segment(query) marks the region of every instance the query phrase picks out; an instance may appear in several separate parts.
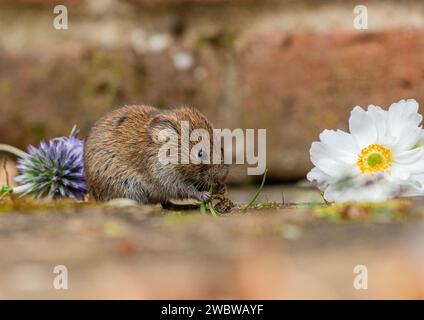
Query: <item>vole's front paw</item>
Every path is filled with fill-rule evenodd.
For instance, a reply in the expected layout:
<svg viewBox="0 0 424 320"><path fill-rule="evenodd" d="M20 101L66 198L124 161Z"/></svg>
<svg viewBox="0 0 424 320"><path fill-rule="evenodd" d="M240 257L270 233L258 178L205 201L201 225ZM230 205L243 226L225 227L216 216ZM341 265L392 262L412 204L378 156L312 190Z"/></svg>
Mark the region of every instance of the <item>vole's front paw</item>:
<svg viewBox="0 0 424 320"><path fill-rule="evenodd" d="M201 201L202 203L202 201L207 202L211 199L211 194L207 191L201 191L203 192L199 192L197 196L197 200Z"/></svg>

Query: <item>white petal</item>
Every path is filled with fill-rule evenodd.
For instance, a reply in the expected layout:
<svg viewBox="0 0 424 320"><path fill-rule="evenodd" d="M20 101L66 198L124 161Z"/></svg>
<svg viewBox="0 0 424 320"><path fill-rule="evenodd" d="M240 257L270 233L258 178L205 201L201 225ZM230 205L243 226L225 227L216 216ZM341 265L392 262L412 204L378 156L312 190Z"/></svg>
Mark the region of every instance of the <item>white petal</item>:
<svg viewBox="0 0 424 320"><path fill-rule="evenodd" d="M401 138L399 142L399 146L394 150L408 150L415 147L420 141L422 133L421 132L421 128L418 128L411 130L408 129L404 130L404 133Z"/></svg>
<svg viewBox="0 0 424 320"><path fill-rule="evenodd" d="M422 131L419 125L422 120L422 116L418 112L418 104L415 100L412 99L408 100L402 100L391 105L388 112L388 120L387 127L388 135L394 137L394 144L390 147L395 150L406 150L410 149L417 144L422 136Z"/></svg>
<svg viewBox="0 0 424 320"><path fill-rule="evenodd" d="M352 165L345 162L340 159L335 151L333 150L327 145L321 142L313 142L311 146L310 153L312 163L322 171L329 176L339 178L351 173L352 171Z"/></svg>
<svg viewBox="0 0 424 320"><path fill-rule="evenodd" d="M416 175L412 175L408 181L408 187L401 196L409 197L416 196L423 196L424 194L424 174L418 174Z"/></svg>
<svg viewBox="0 0 424 320"><path fill-rule="evenodd" d="M412 187L408 189L401 194L402 197L413 197L422 196L424 195L424 191L421 189Z"/></svg>
<svg viewBox="0 0 424 320"><path fill-rule="evenodd" d="M326 201L333 202L347 202L351 201L366 202L375 202L384 201L390 199L390 193L386 192L386 190L382 188L371 189L370 187L365 189L352 189L346 190L342 192L335 189L330 186L325 191L323 195Z"/></svg>
<svg viewBox="0 0 424 320"><path fill-rule="evenodd" d="M414 146L416 147L420 147L424 146L424 130L421 129L421 135L416 145Z"/></svg>
<svg viewBox="0 0 424 320"><path fill-rule="evenodd" d="M324 198L328 201L342 202L351 201L364 201L371 202L384 201L393 197L393 196L399 188L398 184L389 182L380 176L378 177L371 177L359 176L353 178L349 187L349 185L345 188L340 188L336 183L332 183L324 192Z"/></svg>
<svg viewBox="0 0 424 320"><path fill-rule="evenodd" d="M360 107L356 106L352 111L349 120L349 128L352 135L358 145L361 149L366 147L371 144L376 143L377 139L377 130L372 117Z"/></svg>
<svg viewBox="0 0 424 320"><path fill-rule="evenodd" d="M359 154L360 150L355 141L352 135L348 133L341 130L333 131L335 130L324 130L320 135L320 140L331 148L333 154L337 154L337 157L342 159L342 161L349 163L355 163L357 160L357 155Z"/></svg>
<svg viewBox="0 0 424 320"><path fill-rule="evenodd" d="M409 119L409 121L413 121L417 126L422 120L422 116L418 113L419 105L415 99L410 99L406 100L401 100L397 103L393 103L389 108L388 113L389 111L389 122L393 121L398 122L401 120Z"/></svg>
<svg viewBox="0 0 424 320"><path fill-rule="evenodd" d="M311 181L316 181L319 183L327 181L331 178L330 177L319 169L315 167L308 172L307 176L307 180Z"/></svg>
<svg viewBox="0 0 424 320"><path fill-rule="evenodd" d="M342 201L338 195L338 193L333 191L332 188L328 187L324 192L323 196L326 201L331 202L342 202Z"/></svg>
<svg viewBox="0 0 424 320"><path fill-rule="evenodd" d="M405 165L406 164L419 164L420 162L424 162L424 147L420 147L411 150L399 152L394 155L394 162L396 163Z"/></svg>
<svg viewBox="0 0 424 320"><path fill-rule="evenodd" d="M331 177L326 174L319 169L315 167L307 174L307 180L311 182L316 182L319 189L321 190L325 190L328 186L330 182L331 178Z"/></svg>
<svg viewBox="0 0 424 320"><path fill-rule="evenodd" d="M391 168L392 177L404 180L408 179L411 175L418 174L424 174L424 147L418 148L396 154L394 157L394 161Z"/></svg>
<svg viewBox="0 0 424 320"><path fill-rule="evenodd" d="M387 142L385 138L386 136L387 130L387 126L388 112L379 107L374 105L370 105L368 108L368 114L370 118L371 118L376 129L377 134L376 143L380 144L384 144Z"/></svg>

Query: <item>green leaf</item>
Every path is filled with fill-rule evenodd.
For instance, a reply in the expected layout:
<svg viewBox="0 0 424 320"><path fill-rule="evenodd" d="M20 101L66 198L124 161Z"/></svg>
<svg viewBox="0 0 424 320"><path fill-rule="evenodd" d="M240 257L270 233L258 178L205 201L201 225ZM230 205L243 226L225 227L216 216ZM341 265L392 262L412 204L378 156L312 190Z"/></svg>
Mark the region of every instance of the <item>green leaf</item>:
<svg viewBox="0 0 424 320"><path fill-rule="evenodd" d="M0 189L0 199L1 199L8 194L13 192L13 187L7 186L2 186Z"/></svg>

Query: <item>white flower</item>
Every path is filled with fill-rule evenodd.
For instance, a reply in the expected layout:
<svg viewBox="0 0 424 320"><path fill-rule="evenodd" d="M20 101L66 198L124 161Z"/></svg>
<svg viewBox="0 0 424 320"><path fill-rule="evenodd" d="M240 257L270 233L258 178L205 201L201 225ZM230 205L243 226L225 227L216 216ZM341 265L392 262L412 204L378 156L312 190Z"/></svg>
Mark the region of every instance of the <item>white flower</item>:
<svg viewBox="0 0 424 320"><path fill-rule="evenodd" d="M413 98L392 104L387 111L373 105L369 106L367 112L358 106L353 109L349 121L349 133L339 130L324 130L320 135L320 142L313 142L310 151L311 161L315 166L307 175L308 181L316 181L319 187L324 193L324 198L328 201L381 201L398 196L411 196L424 195L424 147L422 143L424 135L421 125L422 117L418 112L418 104Z"/></svg>

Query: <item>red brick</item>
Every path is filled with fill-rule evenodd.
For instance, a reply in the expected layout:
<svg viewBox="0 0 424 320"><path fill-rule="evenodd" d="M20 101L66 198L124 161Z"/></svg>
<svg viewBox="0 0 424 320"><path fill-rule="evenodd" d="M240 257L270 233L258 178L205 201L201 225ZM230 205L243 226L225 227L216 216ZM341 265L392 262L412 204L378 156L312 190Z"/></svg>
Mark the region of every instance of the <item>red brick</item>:
<svg viewBox="0 0 424 320"><path fill-rule="evenodd" d="M65 49L46 56L41 53L34 52L30 55L18 55L0 52L0 94L2 98L0 124L3 132L1 142L23 147L30 143L37 144L39 140L65 134L76 124L82 129L82 135L86 134L91 125L105 112L124 104L148 104L163 108L185 104L195 106L202 110L217 124L225 107L222 102L225 85L223 74L225 66L213 52L201 48L195 52L179 48L178 49L192 54L194 61L193 67L186 70L177 70L172 59L172 50L159 53L135 54L131 48L101 49L92 47L72 50Z"/></svg>
<svg viewBox="0 0 424 320"><path fill-rule="evenodd" d="M299 32L291 34L276 30L250 34L238 42L240 93L241 91L242 125L248 127L267 128L268 148L268 164L271 175L282 178L299 177L305 174L311 167L308 150L312 141L317 140L320 132L325 129L346 129L350 110L356 105L364 106L374 104L386 107L392 103L404 98L414 98L424 104L424 52L423 33L418 31L403 31L395 30L376 33L360 32L332 34Z"/></svg>

